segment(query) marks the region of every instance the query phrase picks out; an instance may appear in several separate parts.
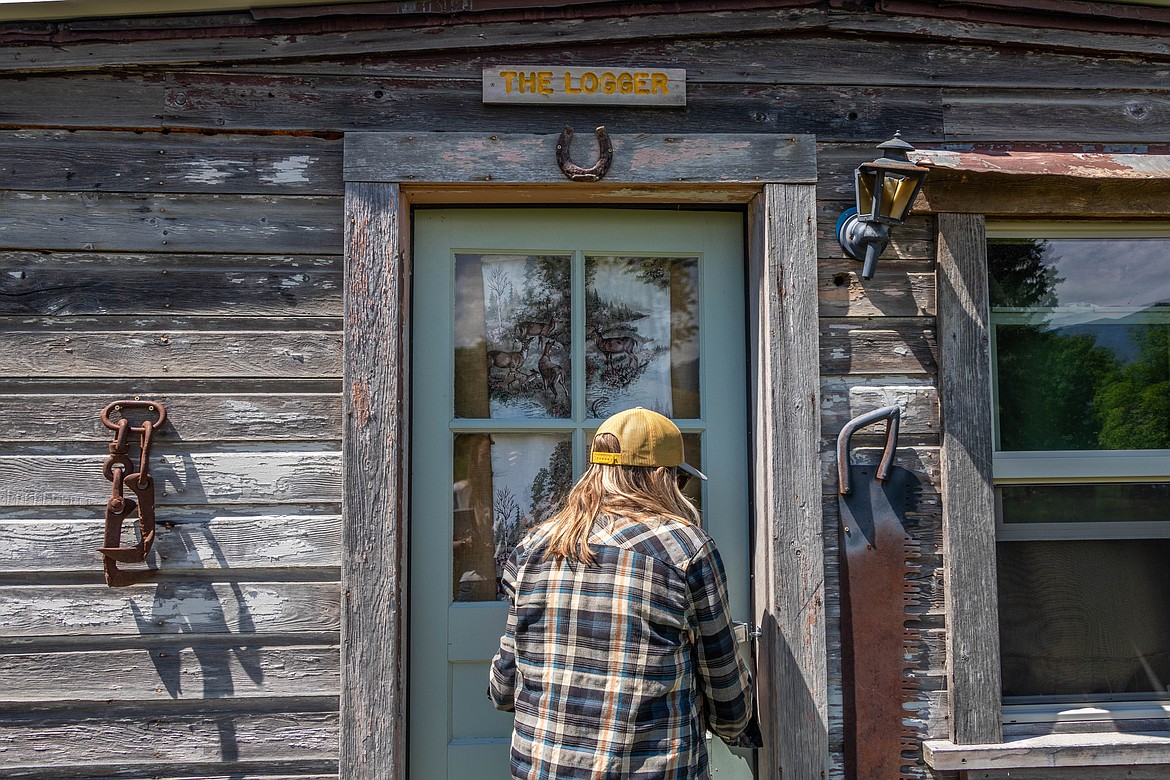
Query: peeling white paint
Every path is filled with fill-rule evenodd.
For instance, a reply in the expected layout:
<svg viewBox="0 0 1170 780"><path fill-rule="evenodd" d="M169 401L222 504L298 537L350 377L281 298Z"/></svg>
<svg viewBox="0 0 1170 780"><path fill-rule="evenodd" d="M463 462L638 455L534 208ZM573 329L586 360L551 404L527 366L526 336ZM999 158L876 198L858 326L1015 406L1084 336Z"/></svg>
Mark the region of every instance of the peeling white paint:
<svg viewBox="0 0 1170 780"><path fill-rule="evenodd" d="M309 179L306 174L309 166L313 160L312 156L304 155L293 155L284 160L273 163L270 171L260 173L259 179L264 183L277 185L299 183L308 183Z"/></svg>
<svg viewBox="0 0 1170 780"><path fill-rule="evenodd" d="M224 159L193 160L188 166L188 170L184 173L182 178L187 182L205 185L215 185L224 183L233 175L244 172L244 168L236 161ZM236 170L230 170L233 165Z"/></svg>
<svg viewBox="0 0 1170 780"><path fill-rule="evenodd" d="M291 559L316 552L315 547L303 539L293 538L275 539L267 544L255 548L255 555L262 558L278 561Z"/></svg>

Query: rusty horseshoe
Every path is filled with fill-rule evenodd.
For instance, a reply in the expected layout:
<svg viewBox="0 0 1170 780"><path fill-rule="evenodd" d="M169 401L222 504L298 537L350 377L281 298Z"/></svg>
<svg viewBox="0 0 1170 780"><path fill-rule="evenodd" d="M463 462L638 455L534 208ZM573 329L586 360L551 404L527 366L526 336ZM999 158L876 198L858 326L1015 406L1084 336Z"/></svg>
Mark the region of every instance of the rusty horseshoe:
<svg viewBox="0 0 1170 780"><path fill-rule="evenodd" d="M558 165L565 176L573 181L600 181L608 171L613 159L613 147L607 132L604 126L598 126L595 131L598 140L599 154L597 161L587 169L572 162L570 149L574 132L571 127L566 126L560 135L556 148L556 157Z"/></svg>

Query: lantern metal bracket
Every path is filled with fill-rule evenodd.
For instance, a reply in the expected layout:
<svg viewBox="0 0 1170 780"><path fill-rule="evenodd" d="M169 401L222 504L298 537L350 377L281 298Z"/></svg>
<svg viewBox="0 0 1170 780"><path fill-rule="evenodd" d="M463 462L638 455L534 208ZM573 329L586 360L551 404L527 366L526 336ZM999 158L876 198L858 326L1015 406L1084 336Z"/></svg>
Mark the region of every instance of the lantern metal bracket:
<svg viewBox="0 0 1170 780"><path fill-rule="evenodd" d="M837 240L847 255L853 259L863 263L862 278L867 281L874 276L878 258L888 245L890 238L890 225L881 222L861 220L856 207L851 207L841 214L837 222L836 229Z"/></svg>

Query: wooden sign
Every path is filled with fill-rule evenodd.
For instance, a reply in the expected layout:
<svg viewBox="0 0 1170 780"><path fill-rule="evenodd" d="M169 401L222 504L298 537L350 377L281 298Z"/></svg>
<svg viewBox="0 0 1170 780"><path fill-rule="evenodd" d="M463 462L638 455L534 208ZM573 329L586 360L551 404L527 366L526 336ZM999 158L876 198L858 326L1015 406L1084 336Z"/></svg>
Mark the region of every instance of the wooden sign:
<svg viewBox="0 0 1170 780"><path fill-rule="evenodd" d="M646 67L617 68L613 67L569 67L518 65L483 69L483 103L488 104L546 104L686 106L686 73L684 69L658 69Z"/></svg>

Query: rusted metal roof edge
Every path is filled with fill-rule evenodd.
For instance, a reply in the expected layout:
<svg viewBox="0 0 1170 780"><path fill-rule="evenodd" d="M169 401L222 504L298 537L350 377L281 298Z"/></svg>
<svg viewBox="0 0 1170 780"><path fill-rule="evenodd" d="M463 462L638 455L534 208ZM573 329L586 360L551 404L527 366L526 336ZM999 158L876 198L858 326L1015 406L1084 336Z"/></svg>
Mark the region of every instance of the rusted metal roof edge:
<svg viewBox="0 0 1170 780"><path fill-rule="evenodd" d="M1037 149L1016 149L1006 146L952 150L943 149L927 150L920 149L911 156L917 163L932 168L973 173L988 173L1039 176L1057 176L1102 179L1170 179L1170 147L1162 145L1115 150L1108 147L1073 147Z"/></svg>

